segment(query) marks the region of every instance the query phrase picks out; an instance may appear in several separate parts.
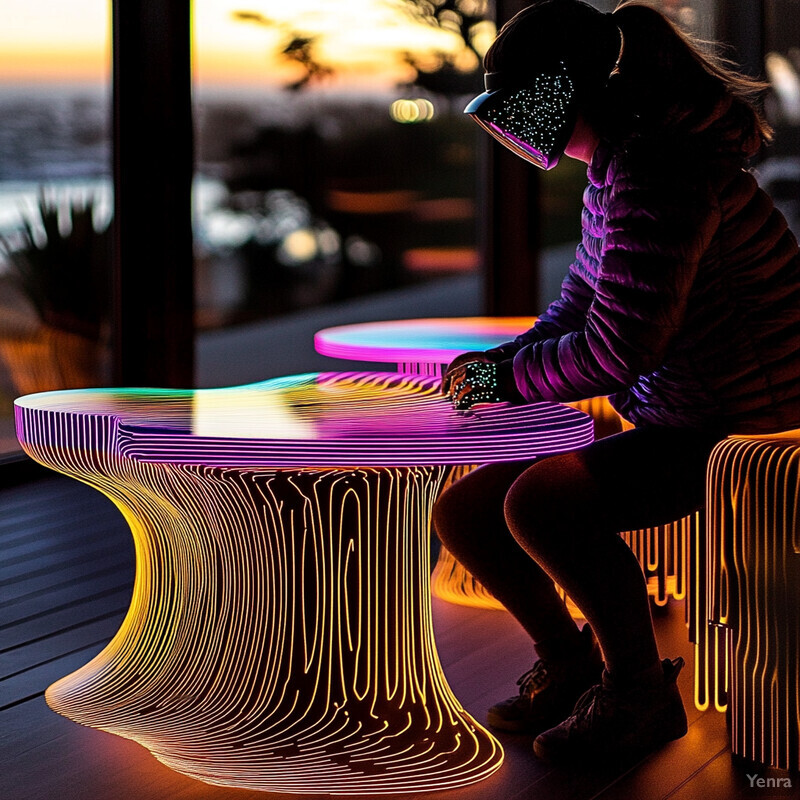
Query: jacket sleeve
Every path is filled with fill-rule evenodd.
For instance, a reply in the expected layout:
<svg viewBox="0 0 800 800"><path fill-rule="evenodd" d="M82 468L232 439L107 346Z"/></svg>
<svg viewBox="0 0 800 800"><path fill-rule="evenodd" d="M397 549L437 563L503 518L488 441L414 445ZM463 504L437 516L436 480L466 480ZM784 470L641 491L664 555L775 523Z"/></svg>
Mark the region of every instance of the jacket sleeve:
<svg viewBox="0 0 800 800"><path fill-rule="evenodd" d="M586 314L593 297L593 291L582 276L582 267L580 257L576 256L570 267L568 272L562 283L560 297L549 305L545 312L540 315L532 328L513 339L485 352L494 362L511 358L521 349L530 344L561 336L572 331L581 330L585 324ZM580 245L579 250L584 246Z"/></svg>
<svg viewBox="0 0 800 800"><path fill-rule="evenodd" d="M681 327L699 262L708 247L720 221L719 207L708 182L704 185L691 170L676 170L669 162L656 163L636 179L624 164L615 166L605 209L605 226L596 291L579 329L521 347L513 357L514 378L525 400L569 401L610 394L632 386L640 376L648 375L663 363L675 332Z"/></svg>

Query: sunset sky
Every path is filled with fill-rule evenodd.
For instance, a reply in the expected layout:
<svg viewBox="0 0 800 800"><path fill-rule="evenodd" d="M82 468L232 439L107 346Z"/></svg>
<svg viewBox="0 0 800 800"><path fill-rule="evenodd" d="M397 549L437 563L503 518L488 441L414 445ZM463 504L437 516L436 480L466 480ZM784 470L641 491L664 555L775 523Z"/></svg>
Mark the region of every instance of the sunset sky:
<svg viewBox="0 0 800 800"><path fill-rule="evenodd" d="M201 86L236 85L267 85L286 82L292 76L270 58L289 29L322 35L321 51L325 58L336 63L350 84L387 85L408 75L392 54L404 49L423 52L433 50L453 51L459 40L449 33L411 22L402 12L403 0L194 0L194 58L196 82ZM100 82L107 79L110 60L109 33L110 4L101 0L2 0L0 35L0 84L19 84L63 82ZM273 29L232 19L234 11L254 11L278 23Z"/></svg>

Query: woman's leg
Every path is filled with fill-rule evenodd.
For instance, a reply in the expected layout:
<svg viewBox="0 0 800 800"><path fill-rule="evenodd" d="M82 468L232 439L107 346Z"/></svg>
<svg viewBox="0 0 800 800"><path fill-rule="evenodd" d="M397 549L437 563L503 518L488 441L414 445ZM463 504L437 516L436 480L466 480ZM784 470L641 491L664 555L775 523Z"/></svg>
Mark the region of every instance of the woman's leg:
<svg viewBox="0 0 800 800"><path fill-rule="evenodd" d="M695 510L703 505L706 463L713 445L722 437L718 435L670 429L640 428L603 439L581 450L543 459L524 471L509 490L505 505L505 519L518 545L556 581L560 584L583 612L598 637L610 674L630 677L658 663L658 653L654 637L645 580L636 558L617 534L620 530L638 529L671 522Z"/></svg>
<svg viewBox="0 0 800 800"><path fill-rule="evenodd" d="M509 531L504 518L504 503L509 488L529 464L496 464L480 468L468 474L442 494L434 509L434 525L444 544L467 569L506 606L527 631L535 644L537 657L532 668L519 679L519 693L492 706L487 713L487 721L494 727L509 731L536 734L553 727L568 716L578 698L600 679L603 664L599 649L588 626L579 631L550 578L520 546Z"/></svg>
<svg viewBox="0 0 800 800"><path fill-rule="evenodd" d="M719 436L674 430L638 429L596 442L583 450L543 460L522 473L507 494L505 512L509 528L523 549L562 585L583 612L599 639L607 667L599 683L576 704L571 714L536 737L533 750L544 760L567 762L599 759L607 763L629 761L687 733L686 715L676 681L684 660L659 662L645 582L639 563L617 534L619 530L643 528L668 523L702 506L707 458Z"/></svg>
<svg viewBox="0 0 800 800"><path fill-rule="evenodd" d="M504 515L504 504L509 488L531 464L520 462L487 465L470 472L448 488L438 499L433 512L433 525L441 541L461 564L513 614L537 645L563 641L568 647L578 641L579 632L552 580L510 534Z"/></svg>
<svg viewBox="0 0 800 800"><path fill-rule="evenodd" d="M659 662L644 576L638 563L617 532L668 523L696 510L703 504L706 460L720 435L652 428L635 430L607 438L572 453L542 459L531 466L507 464L487 466L467 475L442 495L434 511L434 524L445 545L515 616L531 636L541 659L522 684L519 696L498 704L488 711L490 724L510 730L535 732L551 728L537 738L535 747L541 757L557 758L630 755L640 747L645 751L685 733L685 716L675 681L682 662ZM600 661L586 629L580 635L552 584L555 579L582 610L600 641L607 667L598 696L604 697L602 713L567 717L582 691L600 680Z"/></svg>

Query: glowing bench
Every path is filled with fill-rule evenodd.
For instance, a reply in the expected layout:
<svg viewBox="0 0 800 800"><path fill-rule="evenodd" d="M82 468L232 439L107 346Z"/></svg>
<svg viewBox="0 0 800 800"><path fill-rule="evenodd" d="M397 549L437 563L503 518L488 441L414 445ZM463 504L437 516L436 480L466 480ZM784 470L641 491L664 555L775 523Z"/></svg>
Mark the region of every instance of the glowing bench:
<svg viewBox="0 0 800 800"><path fill-rule="evenodd" d="M708 473L707 536L709 619L714 627L706 629L699 645L717 657L708 660L713 668L697 676L721 710L730 703L731 750L742 757L776 767L798 770L800 761L800 430L766 436L732 436L717 445L711 455Z"/></svg>
<svg viewBox="0 0 800 800"><path fill-rule="evenodd" d="M463 710L443 677L432 634L429 589L429 513L448 464L512 460L571 449L592 441L592 420L571 408L545 403L522 407L490 406L459 416L439 394L439 379L388 373L325 373L277 379L250 386L213 390L84 390L33 394L16 401L17 432L24 449L39 462L85 482L111 498L129 522L136 546L137 571L130 610L114 639L93 661L48 688L47 701L54 710L76 721L138 741L170 768L210 783L281 792L365 794L425 791L471 784L493 773L502 763L501 745Z"/></svg>

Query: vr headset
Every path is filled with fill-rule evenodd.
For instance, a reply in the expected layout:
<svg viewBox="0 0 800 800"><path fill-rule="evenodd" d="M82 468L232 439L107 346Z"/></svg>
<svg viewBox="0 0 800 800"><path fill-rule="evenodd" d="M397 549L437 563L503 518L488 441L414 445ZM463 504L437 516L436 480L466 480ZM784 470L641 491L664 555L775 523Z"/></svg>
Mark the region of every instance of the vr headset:
<svg viewBox="0 0 800 800"><path fill-rule="evenodd" d="M524 86L509 84L506 74L496 72L484 74L484 82L486 91L471 101L465 110L480 126L507 148L530 163L545 170L554 168L565 151L576 122L575 86L563 60L556 68L539 74Z"/></svg>
<svg viewBox="0 0 800 800"><path fill-rule="evenodd" d="M536 75L521 82L517 76L499 72L487 73L484 77L486 91L470 102L463 112L472 116L480 126L507 148L525 160L545 170L555 167L564 153L575 127L577 116L575 85L565 61L561 61L549 68L545 67ZM620 49L609 79L618 73L624 47L622 31L618 28L620 39Z"/></svg>

